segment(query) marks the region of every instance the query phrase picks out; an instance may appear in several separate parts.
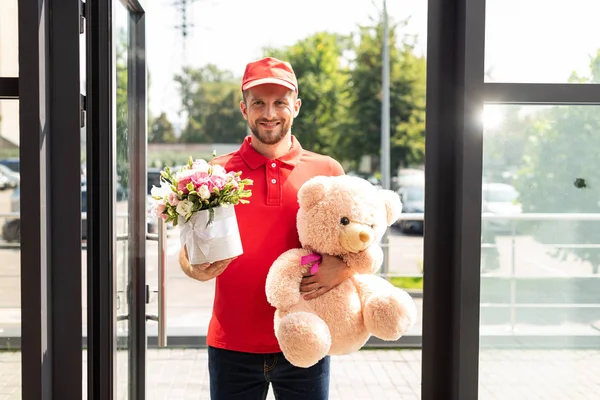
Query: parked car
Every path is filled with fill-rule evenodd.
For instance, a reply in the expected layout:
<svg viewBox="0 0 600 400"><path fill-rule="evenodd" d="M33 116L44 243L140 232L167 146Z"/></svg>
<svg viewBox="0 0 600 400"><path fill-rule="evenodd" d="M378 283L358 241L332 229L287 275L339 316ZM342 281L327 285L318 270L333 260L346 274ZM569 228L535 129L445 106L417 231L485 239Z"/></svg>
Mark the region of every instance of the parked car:
<svg viewBox="0 0 600 400"><path fill-rule="evenodd" d="M4 165L13 171L19 173L20 171L20 159L17 157L13 158L0 159L0 164Z"/></svg>
<svg viewBox="0 0 600 400"><path fill-rule="evenodd" d="M0 190L5 190L10 188L10 180L4 175L0 172Z"/></svg>
<svg viewBox="0 0 600 400"><path fill-rule="evenodd" d="M349 171L345 174L351 176L356 176L366 180L376 187L378 188L382 188L381 182L380 181L376 176L372 174L354 171Z"/></svg>
<svg viewBox="0 0 600 400"><path fill-rule="evenodd" d="M2 238L8 242L20 242L20 217L7 219L2 228ZM10 200L10 212L20 212L20 186L17 186L12 193ZM81 206L82 212L87 212L87 186L85 182L82 182L81 189ZM118 201L125 201L127 197L126 191L122 188L121 184L117 184L116 195ZM87 240L87 219L82 217L82 240Z"/></svg>
<svg viewBox="0 0 600 400"><path fill-rule="evenodd" d="M424 213L424 185L418 183L401 186L396 191L400 197L403 205L402 212L404 214L420 214ZM400 219L396 224L403 233L417 233L422 234L424 225L423 220L406 220Z"/></svg>
<svg viewBox="0 0 600 400"><path fill-rule="evenodd" d="M12 170L5 165L0 163L0 188L15 188L19 185L20 181L20 173Z"/></svg>
<svg viewBox="0 0 600 400"><path fill-rule="evenodd" d="M482 212L504 216L509 216L522 213L522 207L518 200L519 194L517 190L511 185L503 183L484 183L482 187ZM485 221L482 227L483 230L489 230L493 232L511 232L513 223L510 219L490 219Z"/></svg>

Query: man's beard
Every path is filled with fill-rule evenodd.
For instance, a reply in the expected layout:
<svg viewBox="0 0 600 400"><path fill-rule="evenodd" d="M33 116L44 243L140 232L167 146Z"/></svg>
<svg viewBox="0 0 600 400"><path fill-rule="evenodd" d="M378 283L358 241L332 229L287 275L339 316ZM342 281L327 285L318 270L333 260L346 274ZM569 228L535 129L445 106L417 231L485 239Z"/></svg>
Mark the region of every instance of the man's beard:
<svg viewBox="0 0 600 400"><path fill-rule="evenodd" d="M291 121L287 121L286 123L282 123L278 125L279 131L275 130L271 132L273 134L267 134L261 133L259 129L260 125L259 120L252 125L249 124L250 129L254 137L259 141L264 144L269 145L273 145L278 143L284 138L291 127Z"/></svg>

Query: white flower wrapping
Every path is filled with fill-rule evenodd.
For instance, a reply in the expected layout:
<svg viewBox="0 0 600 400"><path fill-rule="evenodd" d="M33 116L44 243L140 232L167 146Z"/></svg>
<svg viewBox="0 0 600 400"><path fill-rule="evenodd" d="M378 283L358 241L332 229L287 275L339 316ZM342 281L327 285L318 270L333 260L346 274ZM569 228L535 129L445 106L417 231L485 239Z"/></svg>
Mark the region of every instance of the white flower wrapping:
<svg viewBox="0 0 600 400"><path fill-rule="evenodd" d="M247 198L251 196L251 191L245 188L253 183L251 179L241 179L241 172L227 171L220 165L208 163L204 160L194 160L190 157L187 164L176 172L167 166L161 172L161 186L152 188L151 194L154 200L152 214L166 222L180 227L181 244L186 246L189 259L192 264L205 264L238 256L243 253L234 206L248 203Z"/></svg>
<svg viewBox="0 0 600 400"><path fill-rule="evenodd" d="M200 264L209 263L234 257L241 255L243 252L242 244L240 239L237 221L235 213L235 208L232 206L224 207L223 206L214 208L214 221L207 225L209 218L209 210L205 210L194 213L188 221L184 222L181 216L180 235L182 245L186 245L189 260L191 264Z"/></svg>

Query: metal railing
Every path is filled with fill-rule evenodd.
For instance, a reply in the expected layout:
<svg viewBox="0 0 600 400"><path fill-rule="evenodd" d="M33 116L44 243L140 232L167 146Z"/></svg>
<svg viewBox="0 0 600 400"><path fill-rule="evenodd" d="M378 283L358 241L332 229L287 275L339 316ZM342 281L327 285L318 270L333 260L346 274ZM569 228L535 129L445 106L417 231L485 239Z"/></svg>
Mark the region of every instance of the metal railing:
<svg viewBox="0 0 600 400"><path fill-rule="evenodd" d="M544 274L517 274L517 224L521 221L596 221L600 222L600 213L589 214L583 213L537 213L502 215L482 213L482 224L491 221L510 221L510 230L505 236L510 235L510 267L507 272L488 274L483 274L482 277L508 279L510 283L509 301L505 303L499 302L482 302L480 307L494 309L510 308L510 329L514 331L517 318L516 314L518 309L533 308L546 309L550 308L563 309L600 309L600 304L594 303L556 303L517 302L517 280L524 279L547 278L551 279L578 278L587 278L600 279L600 274L579 274L555 276ZM164 224L160 219L159 224L159 234L147 234L147 240L158 241L160 258L158 271L159 275L159 285L163 285L166 280L166 272L165 267L166 261L164 253L166 244ZM569 249L600 249L600 243L596 244L557 243L545 244L537 242L542 248ZM422 278L423 274L405 274L391 272L387 270L378 274L385 278L404 277L411 278ZM424 213L405 213L400 216L399 221L424 221ZM166 316L165 294L159 296L159 312ZM159 325L160 337L165 337L166 329L165 318ZM0 248L19 249L19 243L0 244ZM18 218L19 212L14 213L0 213L0 218ZM498 248L497 243L487 243L482 241L481 245L482 249ZM128 235L118 235L117 240L126 240ZM86 213L82 213L82 218L87 218ZM389 242L381 245L389 247ZM118 217L127 217L126 213ZM162 287L163 293L166 288ZM160 341L164 344L164 339Z"/></svg>
<svg viewBox="0 0 600 400"><path fill-rule="evenodd" d="M488 213L482 213L482 234L486 228L486 222L495 221L501 221L510 223L508 231L505 235L510 235L510 268L508 272L500 273L483 273L481 277L490 278L508 279L510 287L508 303L494 302L483 302L479 305L482 309L489 308L504 309L509 308L510 314L510 330L514 333L517 323L517 309L600 309L599 302L589 303L555 302L549 303L519 302L517 298L517 284L519 279L523 280L540 278L549 279L560 279L579 278L600 279L600 275L591 273L587 274L554 275L542 274L517 274L517 239L518 235L517 228L518 223L524 221L542 222L559 221L584 222L595 221L600 222L600 213L535 213L503 215ZM569 243L537 243L541 247L547 249L600 249L600 243L585 244ZM424 213L412 214L405 213L400 216L399 221L424 221ZM379 275L386 278L400 277L415 278L422 278L423 274L402 274L392 273L388 271ZM486 243L482 238L481 249L489 249L498 247L497 243Z"/></svg>
<svg viewBox="0 0 600 400"><path fill-rule="evenodd" d="M166 262L166 248L167 238L165 222L161 219L157 219L157 233L154 234L146 232L146 240L151 241L156 241L158 246L158 287L155 292L158 296L158 311L156 315L147 314L145 319L158 322L158 347L167 347L167 318L166 295L167 285ZM0 250L5 249L20 250L20 241L9 242L3 241L0 244ZM0 219L9 220L14 220L20 218L20 212L5 212L0 214ZM115 234L117 242L123 242L129 240L129 235L124 233ZM126 213L117 213L116 217L120 219L126 219L129 215ZM82 250L87 249L87 242L82 239ZM82 220L87 219L87 212L81 212ZM127 315L122 316L117 316L117 320L127 319ZM1 229L4 224L0 224Z"/></svg>

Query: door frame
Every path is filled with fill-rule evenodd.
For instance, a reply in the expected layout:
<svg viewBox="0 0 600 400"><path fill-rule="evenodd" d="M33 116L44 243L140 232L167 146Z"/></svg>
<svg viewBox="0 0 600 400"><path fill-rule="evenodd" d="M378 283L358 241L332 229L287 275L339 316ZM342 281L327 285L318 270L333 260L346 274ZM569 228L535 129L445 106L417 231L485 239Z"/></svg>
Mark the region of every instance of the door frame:
<svg viewBox="0 0 600 400"><path fill-rule="evenodd" d="M21 335L22 357L21 370L23 399L56 398L82 398L82 302L80 137L82 100L80 89L80 26L81 4L77 2L54 2L39 0L34 4L25 0L18 1L19 62L19 79L18 88L19 106L21 178L32 190L21 195Z"/></svg>
<svg viewBox="0 0 600 400"><path fill-rule="evenodd" d="M89 92L87 146L89 191L88 196L88 255L88 383L88 399L108 399L117 398L116 353L118 348L124 347L128 353L128 394L130 399L144 399L146 382L146 276L146 144L147 140L146 103L145 15L143 5L135 0L91 1L87 17L88 42L87 69L89 78L87 82ZM116 7L125 7L129 14L127 59L128 89L128 150L129 160L137 159L129 173L129 196L134 196L135 203L129 201L128 214L129 239L128 258L130 286L125 297L128 302L128 337L120 339L117 334L116 284L117 274L115 198L116 175L116 62L114 29L113 25Z"/></svg>
<svg viewBox="0 0 600 400"><path fill-rule="evenodd" d="M535 104L600 105L600 84L485 82L486 0L428 0L426 154L427 162L426 173L424 265L423 334L422 365L422 400L446 399L451 400L477 399L479 394L481 221L483 133L482 115L485 104Z"/></svg>

